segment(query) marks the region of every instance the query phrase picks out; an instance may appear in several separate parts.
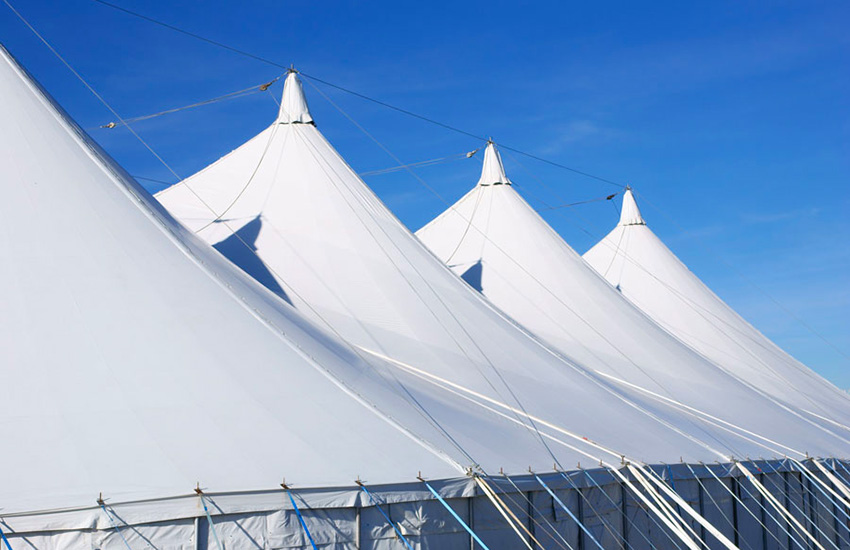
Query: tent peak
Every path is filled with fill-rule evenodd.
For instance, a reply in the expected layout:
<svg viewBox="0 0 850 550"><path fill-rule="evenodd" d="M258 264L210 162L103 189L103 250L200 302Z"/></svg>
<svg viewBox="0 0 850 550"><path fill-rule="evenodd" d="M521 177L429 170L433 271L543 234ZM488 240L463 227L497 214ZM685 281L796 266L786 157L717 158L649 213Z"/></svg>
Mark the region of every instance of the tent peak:
<svg viewBox="0 0 850 550"><path fill-rule="evenodd" d="M619 223L620 226L639 225L646 225L634 198L632 190L630 186L627 186L623 195L623 201Z"/></svg>
<svg viewBox="0 0 850 550"><path fill-rule="evenodd" d="M481 176L478 182L480 186L505 184L509 185L512 183L506 176L502 161L494 143L491 138L487 144L483 164Z"/></svg>
<svg viewBox="0 0 850 550"><path fill-rule="evenodd" d="M285 124L295 124L300 123L313 124L314 122L310 113L301 82L294 67L290 67L287 72L278 119L278 123Z"/></svg>

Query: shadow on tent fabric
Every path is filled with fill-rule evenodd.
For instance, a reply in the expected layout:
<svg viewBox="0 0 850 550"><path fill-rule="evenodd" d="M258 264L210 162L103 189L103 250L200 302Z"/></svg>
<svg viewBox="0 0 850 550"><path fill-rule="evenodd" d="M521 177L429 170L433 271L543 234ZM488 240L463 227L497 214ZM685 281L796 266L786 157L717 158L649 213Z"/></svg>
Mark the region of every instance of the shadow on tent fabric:
<svg viewBox="0 0 850 550"><path fill-rule="evenodd" d="M476 290L480 292L482 291L482 279L483 267L480 259L464 272L461 276L462 279Z"/></svg>
<svg viewBox="0 0 850 550"><path fill-rule="evenodd" d="M234 233L234 234L214 245L213 247L248 274L288 303L293 305L287 294L279 284L271 272L255 253L256 249L255 244L263 223L259 215ZM250 246L250 251L246 246Z"/></svg>

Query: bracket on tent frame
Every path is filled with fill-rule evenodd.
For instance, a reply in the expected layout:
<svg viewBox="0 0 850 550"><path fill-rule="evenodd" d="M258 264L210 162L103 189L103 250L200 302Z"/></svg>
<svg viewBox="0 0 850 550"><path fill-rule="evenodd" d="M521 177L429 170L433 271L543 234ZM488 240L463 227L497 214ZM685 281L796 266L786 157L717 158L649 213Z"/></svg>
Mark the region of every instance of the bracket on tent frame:
<svg viewBox="0 0 850 550"><path fill-rule="evenodd" d="M198 481L194 490L195 493L200 496L203 496L204 494L203 490L200 488L199 483Z"/></svg>
<svg viewBox="0 0 850 550"><path fill-rule="evenodd" d="M100 492L96 502L99 506L104 506L105 504L105 502L102 496L102 492Z"/></svg>

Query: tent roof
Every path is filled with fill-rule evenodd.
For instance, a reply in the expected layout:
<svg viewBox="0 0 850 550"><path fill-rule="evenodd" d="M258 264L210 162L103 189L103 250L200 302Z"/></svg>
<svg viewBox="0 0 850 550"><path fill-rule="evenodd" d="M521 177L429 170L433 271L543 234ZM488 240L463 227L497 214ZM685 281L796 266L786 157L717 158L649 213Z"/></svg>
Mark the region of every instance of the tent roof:
<svg viewBox="0 0 850 550"><path fill-rule="evenodd" d="M274 487L283 475L308 485L349 484L359 474L384 482L407 480L421 464L445 477L459 473L448 456L377 411L372 403L398 401L378 379L367 382L369 367L348 348L260 287L173 220L61 111L4 49L0 54L0 144L5 198L0 203L0 289L4 313L0 318L6 396L0 402L4 448L0 478L3 512L93 503L99 491L115 499L185 494L198 481L220 490ZM369 392L368 402L354 390Z"/></svg>
<svg viewBox="0 0 850 550"><path fill-rule="evenodd" d="M0 202L0 294L0 345L4 367L4 396L0 403L0 424L4 446L0 467L0 509L7 513L92 505L100 492L111 502L187 494L197 482L210 491L241 491L276 488L283 477L298 487L351 487L358 476L372 485L413 482L418 471L431 478L456 477L475 461L488 470L524 471L530 461L550 465L552 458L540 452L537 434L448 390L355 349L288 306L183 227L85 135L4 49L0 49L0 154L4 200ZM341 502L350 502L350 496L335 496Z"/></svg>
<svg viewBox="0 0 850 550"><path fill-rule="evenodd" d="M192 230L311 319L368 352L391 358L398 368L487 403L494 399L518 422L527 423L526 413L572 434L583 434L622 454L651 462L691 457L712 461L725 453L683 434L693 430L693 421L678 410L625 387L615 385L544 345L461 281L429 252L388 210L312 124L275 124L205 169L157 195L161 203ZM582 453L557 444L549 447L565 465L579 461ZM629 429L623 429L623 418L629 418ZM293 85L298 77L290 76L287 86Z"/></svg>
<svg viewBox="0 0 850 550"><path fill-rule="evenodd" d="M623 210L619 225L583 256L589 264L620 290L622 294L660 325L704 356L721 365L738 378L785 403L791 404L846 436L850 425L850 397L787 354L747 322L718 297L683 264L642 221L632 192L628 190L623 199Z"/></svg>
<svg viewBox="0 0 850 550"><path fill-rule="evenodd" d="M850 447L778 406L683 344L649 319L593 270L521 197L516 186L483 186L479 185L418 232L417 236L444 262L497 306L564 354L599 372L675 400L799 450L818 448L837 451ZM642 220L629 192L624 222L631 225ZM732 448L740 448L740 442L729 441L727 436L704 431L695 425L693 434L725 441ZM494 144L487 148L496 157Z"/></svg>

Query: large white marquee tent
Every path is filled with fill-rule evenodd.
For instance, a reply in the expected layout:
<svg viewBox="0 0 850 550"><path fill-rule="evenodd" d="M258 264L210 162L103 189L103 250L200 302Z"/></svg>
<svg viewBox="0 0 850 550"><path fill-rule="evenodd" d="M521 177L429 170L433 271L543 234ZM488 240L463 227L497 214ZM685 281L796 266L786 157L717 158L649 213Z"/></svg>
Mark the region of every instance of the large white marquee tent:
<svg viewBox="0 0 850 550"><path fill-rule="evenodd" d="M793 441L785 421L776 421L780 411L804 421L805 431L829 431L839 440L849 435L829 422L813 418L796 409L798 389L788 388L780 396L763 390L763 385L736 376L737 371L725 356L709 355L710 361L682 343L627 300L581 258L520 196L505 173L497 148L491 142L486 150L481 177L475 187L438 217L417 232L417 236L447 265L497 306L566 355L603 373L608 379L656 393L768 437L807 448L804 437ZM845 425L850 421L850 400L832 401L827 409ZM646 300L653 304L670 302L665 297L654 296ZM626 192L625 205L633 204L630 192Z"/></svg>
<svg viewBox="0 0 850 550"><path fill-rule="evenodd" d="M462 478L467 468L520 472L531 463L551 465L551 456L541 456L539 434L437 386L390 368L381 358L363 355L286 305L177 223L67 117L5 50L1 50L0 75L4 199L0 208L0 279L4 394L0 404L3 444L0 474L0 527L14 548L120 548L124 537L131 537L134 547L174 548L192 546L203 535L196 520L206 503L218 514L237 514L218 528L234 547L252 547L249 540L303 540L278 486L284 478L300 489L299 498L318 507L351 509L349 531L355 520L352 506L363 496L355 479L384 488L397 501L419 500L426 491L416 480L417 473L438 480ZM314 530L328 541L342 540L332 517ZM469 488L463 483L446 487L447 495L463 495ZM188 497L197 483L214 497ZM584 456L562 448L564 460ZM388 534L378 532L375 547Z"/></svg>
<svg viewBox="0 0 850 550"><path fill-rule="evenodd" d="M527 334L447 269L396 219L321 135L309 112L300 81L294 71L287 77L278 119L263 132L202 171L156 196L184 224L302 311L369 354L390 358L401 368L441 384L455 384L576 432L583 432L626 455L659 462L688 454L659 422L695 436L706 445L699 458L714 460L731 456L780 456L788 450L759 446L748 433L735 437L726 429L642 390L605 380L578 358L559 355ZM749 402L748 417L737 419L768 440L827 456L839 453L846 443L746 391L738 396L740 401ZM629 444L609 420L618 416L645 423L644 438L660 432L652 458L644 441ZM716 377L709 383L730 396L742 390L731 378ZM606 402L603 418L595 412L600 399ZM591 270L587 270L599 284L608 287Z"/></svg>
<svg viewBox="0 0 850 550"><path fill-rule="evenodd" d="M666 355L691 366L685 375L666 372L665 386L674 378L682 389L686 375L711 385L709 395L736 395L745 405L715 417L721 407L702 396L701 409L657 394L658 387L645 387L623 380L611 380L602 367L611 363L585 354L581 359L547 345L457 278L400 224L316 129L296 73L288 75L278 118L263 132L202 171L156 196L185 225L306 315L353 344L364 353L385 358L400 369L431 382L513 407L513 411L560 426L571 432L584 431L605 445L615 444L624 454L651 452L659 463L693 458L677 449L695 445L705 461L764 456L780 459L784 454L811 452L823 456L842 456L847 443L837 434L764 397L671 339L613 292L590 268L584 270L632 320L638 317ZM495 170L491 162L485 169L485 177ZM648 443L661 425L663 434ZM657 374L670 365L654 365ZM687 395L696 399L700 392L692 389ZM641 434L632 444L630 435Z"/></svg>
<svg viewBox="0 0 850 550"><path fill-rule="evenodd" d="M0 50L0 149L5 199L0 204L0 292L2 296L0 347L5 366L0 467L0 532L6 550L35 549L448 548L739 548L846 547L848 530L839 520L849 507L843 473L844 441L716 374L709 379L751 403L746 430L608 377L591 356L575 357L551 347L461 281L397 221L316 130L296 75L289 74L279 117L267 130L214 165L158 196L178 222L105 154L4 50ZM824 459L807 461L796 445ZM772 432L768 415L782 428Z"/></svg>

